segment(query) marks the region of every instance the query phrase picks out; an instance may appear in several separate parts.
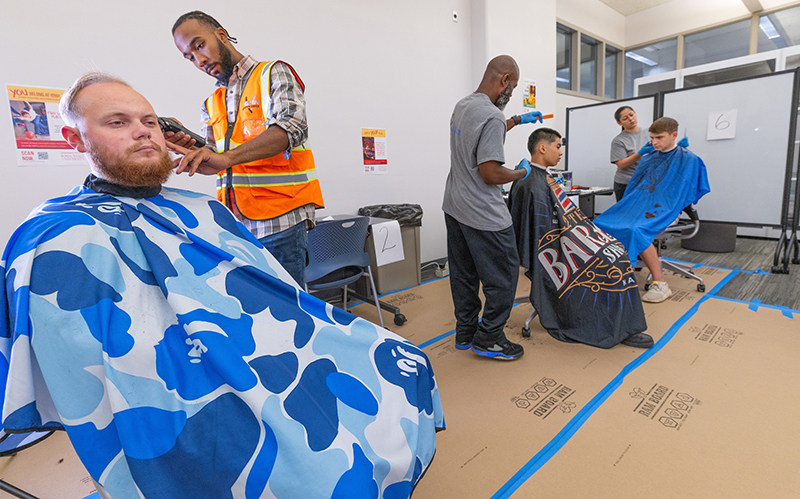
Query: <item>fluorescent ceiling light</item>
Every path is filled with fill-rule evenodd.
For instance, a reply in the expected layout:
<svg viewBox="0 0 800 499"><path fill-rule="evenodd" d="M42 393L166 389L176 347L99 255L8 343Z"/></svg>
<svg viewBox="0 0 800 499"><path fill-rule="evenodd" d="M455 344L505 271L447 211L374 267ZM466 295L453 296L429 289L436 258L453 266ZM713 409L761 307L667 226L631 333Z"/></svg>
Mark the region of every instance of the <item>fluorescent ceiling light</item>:
<svg viewBox="0 0 800 499"><path fill-rule="evenodd" d="M625 53L626 57L627 57L647 65L650 66L656 66L657 63L649 59L634 52L629 51Z"/></svg>
<svg viewBox="0 0 800 499"><path fill-rule="evenodd" d="M556 77L557 82L568 83L569 83L569 80L565 78L556 76L558 77Z"/></svg>
<svg viewBox="0 0 800 499"><path fill-rule="evenodd" d="M767 16L762 16L759 23L760 28L769 39L779 38L780 34L777 31L772 23Z"/></svg>

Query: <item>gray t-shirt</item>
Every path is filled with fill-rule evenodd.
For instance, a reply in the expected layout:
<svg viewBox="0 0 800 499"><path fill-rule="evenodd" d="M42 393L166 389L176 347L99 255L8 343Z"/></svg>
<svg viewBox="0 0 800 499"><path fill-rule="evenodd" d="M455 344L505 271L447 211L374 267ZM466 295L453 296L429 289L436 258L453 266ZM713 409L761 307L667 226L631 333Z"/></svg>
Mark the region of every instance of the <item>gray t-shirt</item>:
<svg viewBox="0 0 800 499"><path fill-rule="evenodd" d="M610 154L610 161L613 164L620 160L624 159L637 152L650 140L650 135L648 130L644 128L640 128L638 132L630 133L623 131L612 140ZM614 182L627 185L634 174L638 161L627 168L623 169L616 168L616 172L614 178Z"/></svg>
<svg viewBox="0 0 800 499"><path fill-rule="evenodd" d="M506 204L502 197L501 185L487 185L480 175L478 165L488 161L497 161L504 164L504 143L506 131L506 121L504 115L491 101L488 96L482 93L474 93L457 102L451 118L450 140L451 162L450 171L446 182L442 210L463 224L478 230L491 231L499 231L511 226L512 220Z"/></svg>

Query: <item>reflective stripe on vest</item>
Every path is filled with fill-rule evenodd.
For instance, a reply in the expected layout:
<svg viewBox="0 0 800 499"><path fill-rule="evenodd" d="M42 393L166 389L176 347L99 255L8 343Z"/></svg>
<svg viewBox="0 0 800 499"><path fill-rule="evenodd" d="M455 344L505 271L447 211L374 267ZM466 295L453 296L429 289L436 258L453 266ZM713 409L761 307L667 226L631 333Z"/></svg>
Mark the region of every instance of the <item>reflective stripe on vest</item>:
<svg viewBox="0 0 800 499"><path fill-rule="evenodd" d="M317 178L316 170L310 170L306 172L291 174L272 173L254 174L249 174L233 173L232 178L232 183L233 187L242 186L252 186L256 187L296 185L304 184ZM224 178L218 176L217 181L217 187L221 188L225 185Z"/></svg>
<svg viewBox="0 0 800 499"><path fill-rule="evenodd" d="M219 174L217 180L217 198L234 211L234 207L247 218L258 220L274 218L301 206L312 204L319 208L324 206L315 168L312 151L306 143L293 149L289 160L284 159L283 152L265 159L237 165ZM208 124L213 127L215 141L218 153L232 149L266 131L263 102L269 103L270 95L262 95L262 78L265 73L268 77L273 63L261 62L254 67L248 76L241 93L237 111L237 120L232 128L228 126L225 88L218 88L205 103L210 117ZM300 86L304 89L302 82L292 68L288 64ZM270 84L263 87L269 93Z"/></svg>

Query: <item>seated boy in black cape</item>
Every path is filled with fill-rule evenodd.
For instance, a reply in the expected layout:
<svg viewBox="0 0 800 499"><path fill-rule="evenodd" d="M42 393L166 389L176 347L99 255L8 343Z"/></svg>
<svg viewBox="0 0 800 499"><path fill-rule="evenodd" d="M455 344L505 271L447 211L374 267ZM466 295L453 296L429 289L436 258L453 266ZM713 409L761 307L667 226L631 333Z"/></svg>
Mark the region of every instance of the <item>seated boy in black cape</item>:
<svg viewBox="0 0 800 499"><path fill-rule="evenodd" d="M553 129L539 128L532 133L528 141L531 171L527 177L514 183L510 195L510 206L521 262L531 283L530 300L538 314L541 323L551 336L561 341L582 343L603 348L609 348L620 344L647 349L653 345L653 338L643 332L647 326L633 270L625 248L615 239L597 227L583 215L545 168L557 165L561 157L561 135Z"/></svg>

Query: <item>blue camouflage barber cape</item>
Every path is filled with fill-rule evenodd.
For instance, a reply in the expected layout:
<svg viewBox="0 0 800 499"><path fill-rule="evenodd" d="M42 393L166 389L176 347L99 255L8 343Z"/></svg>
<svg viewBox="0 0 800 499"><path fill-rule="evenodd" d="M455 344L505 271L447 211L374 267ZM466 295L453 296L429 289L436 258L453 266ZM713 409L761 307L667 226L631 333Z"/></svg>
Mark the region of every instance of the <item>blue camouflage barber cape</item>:
<svg viewBox="0 0 800 499"><path fill-rule="evenodd" d="M0 389L4 389L1 423L7 433L43 432L64 427L85 467L114 499L144 498L407 498L434 456L436 431L445 427L437 387L428 359L420 349L392 333L320 301L297 288L289 275L221 203L205 195L169 188L148 199L116 197L81 187L39 206L11 237L2 259L5 298L0 321Z"/></svg>
<svg viewBox="0 0 800 499"><path fill-rule="evenodd" d="M676 147L671 151L665 153L658 151L645 155L640 161L622 199L604 212L594 220L595 224L618 239L627 249L631 261L635 262L642 251L646 249L658 235L676 219L684 208L695 203L710 190L706 169L702 160L686 148Z"/></svg>

